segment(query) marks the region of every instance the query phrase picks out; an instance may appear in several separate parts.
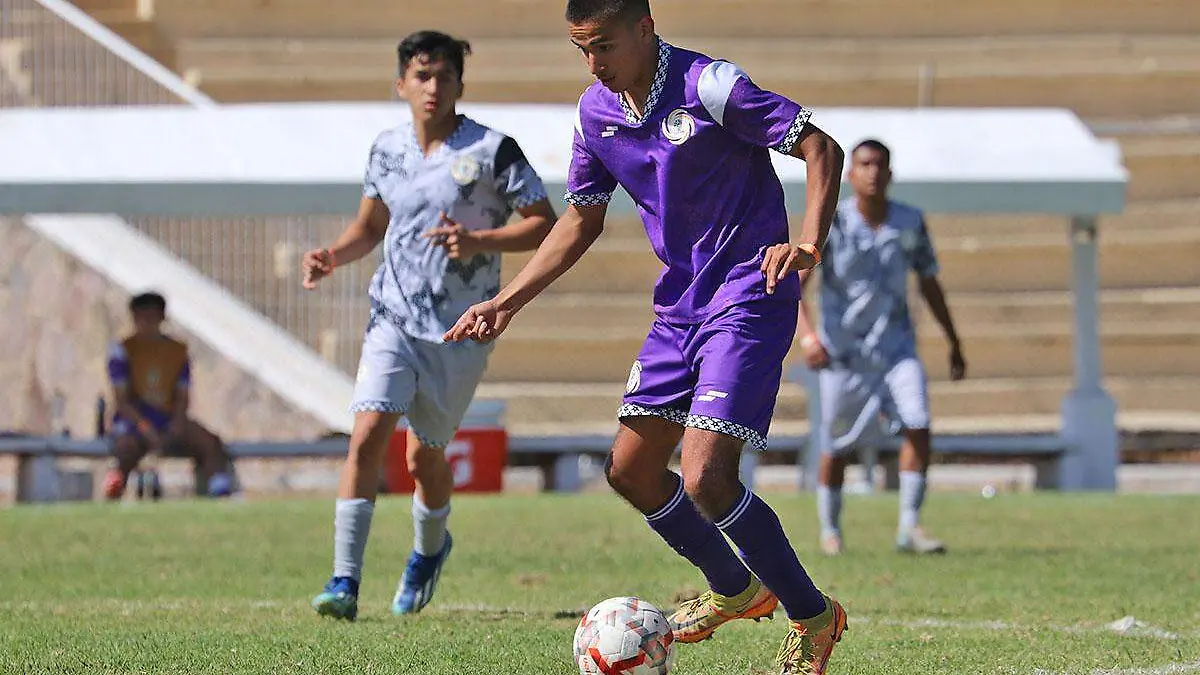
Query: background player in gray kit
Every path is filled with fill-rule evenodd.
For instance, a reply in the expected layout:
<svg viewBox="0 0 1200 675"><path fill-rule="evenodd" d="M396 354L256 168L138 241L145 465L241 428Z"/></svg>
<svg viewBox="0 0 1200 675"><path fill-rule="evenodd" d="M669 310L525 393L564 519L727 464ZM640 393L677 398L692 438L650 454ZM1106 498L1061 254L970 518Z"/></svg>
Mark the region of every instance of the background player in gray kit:
<svg viewBox="0 0 1200 675"><path fill-rule="evenodd" d="M392 604L394 614L417 612L430 601L453 542L446 528L453 481L444 451L462 420L486 366L491 346L476 344L443 344L443 335L469 306L496 295L500 286L500 252L534 249L541 243L555 217L541 181L513 139L456 113L456 103L463 93L463 63L469 44L438 32L424 31L407 36L398 46L400 77L395 88L411 107L412 119L381 133L370 150L358 215L333 246L308 252L303 262L305 288L311 288L336 268L366 256L383 242L383 257L368 289L371 305L351 408L355 419L335 510L333 576L312 604L321 615L356 619L358 589L382 463L389 440L402 415L408 419L407 462L417 484L413 499L414 546ZM506 225L514 210L522 219Z"/></svg>
<svg viewBox="0 0 1200 675"><path fill-rule="evenodd" d="M917 356L915 335L907 301L907 276L912 271L919 277L919 289L950 344L950 376L957 381L965 376L966 364L938 276L938 262L921 211L887 197L891 177L889 149L877 140L867 140L857 145L851 155L850 182L855 194L840 203L826 244L824 265L810 273L820 275L820 326L814 329L803 301L799 327L805 359L810 368L819 369L821 423L817 433L822 454L818 482L818 510L821 527L821 548L828 556L843 552L840 516L845 469L849 452L881 442L882 433L903 434L900 461L900 515L895 546L903 552L944 553L945 545L922 530L918 518L924 499L930 454L930 419L925 368ZM811 276L807 271L800 276L805 285Z"/></svg>
<svg viewBox="0 0 1200 675"><path fill-rule="evenodd" d="M471 308L446 337L490 341L501 333L516 312L574 264L602 232L610 196L620 184L638 207L651 246L665 267L654 292L655 320L631 371L606 472L612 488L642 513L649 527L704 574L710 590L684 604L670 617L676 641L703 641L729 619L768 617L781 603L791 621L775 665L779 673L821 673L847 622L843 607L816 587L797 558L773 509L740 482L738 466L743 445L764 448L786 356L794 337L800 292L797 271L817 265L837 200L843 156L839 145L809 121L811 112L783 96L761 89L736 65L670 45L657 36L647 0L569 0L566 13L570 36L597 80L580 98L567 189L567 210L529 263L496 298ZM770 159L771 150L807 161L808 201L799 244L791 245L783 189ZM666 468L682 440L682 477ZM737 544L740 559L723 536Z"/></svg>

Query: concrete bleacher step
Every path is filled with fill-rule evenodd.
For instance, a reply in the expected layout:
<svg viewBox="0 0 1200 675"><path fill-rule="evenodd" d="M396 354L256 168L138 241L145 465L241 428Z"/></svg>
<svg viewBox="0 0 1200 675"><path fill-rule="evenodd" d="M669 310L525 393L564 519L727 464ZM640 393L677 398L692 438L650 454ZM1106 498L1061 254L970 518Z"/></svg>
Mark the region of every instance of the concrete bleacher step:
<svg viewBox="0 0 1200 675"><path fill-rule="evenodd" d="M643 293L568 293L543 295L521 311L513 326L523 331L560 330L600 331L618 327L635 331L647 330L653 318L650 297ZM1067 291L1050 291L1030 293L957 293L948 288L949 305L956 323L959 327L1008 326L1031 325L1071 321L1073 315L1072 294ZM1160 289L1103 290L1100 297L1101 323L1106 324L1176 321L1200 323L1200 288L1166 288ZM936 333L940 329L915 293L910 305L919 331ZM815 291L810 291L808 297L814 312L817 304Z"/></svg>
<svg viewBox="0 0 1200 675"><path fill-rule="evenodd" d="M615 381L624 378L642 345L646 329L615 328L604 332L566 327L558 329L525 329L515 324L498 343L485 378L491 382L516 381L567 382ZM964 326L959 329L971 373L978 377L1064 377L1073 373L1073 335L1069 321L1039 325ZM1196 336L1200 334L1200 324L1184 322L1146 322L1133 325L1117 324L1101 326L1101 348L1104 373L1116 376L1184 375L1200 377L1200 351L1195 349ZM947 379L947 349L942 335L927 330L918 336L918 348L933 379Z"/></svg>
<svg viewBox="0 0 1200 675"><path fill-rule="evenodd" d="M527 428L573 425L595 427L612 424L624 390L624 382L599 382L568 384L551 384L532 382L507 382L481 385L478 396L506 401L506 421L516 434ZM1009 416L1032 415L1058 416L1063 398L1072 386L1070 378L1036 378L1026 379L996 378L992 379L970 379L959 382L932 382L930 386L930 404L937 427L942 428L948 420L1003 415ZM1190 395L1200 389L1200 377L1133 378L1115 377L1106 380L1106 387L1122 411L1169 410L1186 414L1200 414L1200 398ZM806 420L807 415L807 396L802 386L792 382L783 382L777 403L775 420L784 423Z"/></svg>
<svg viewBox="0 0 1200 675"><path fill-rule="evenodd" d="M1002 35L1034 32L1072 34L1106 32L1190 32L1200 27L1200 11L1184 0L1175 0L1138 5L1116 0L1064 0L1043 3L1022 0L999 11L985 0L925 0L918 4L904 5L902 10L889 0L855 0L847 2L829 2L821 0L756 0L752 3L731 3L724 0L654 0L652 7L661 31L666 34L807 37L841 35L861 37L916 36Z"/></svg>
<svg viewBox="0 0 1200 675"><path fill-rule="evenodd" d="M957 292L1038 291L1068 289L1071 277L1070 246L1064 233L1019 236L939 238L937 243L942 279L947 288ZM1147 231L1122 231L1119 227L1103 231L1100 240L1101 281L1104 288L1128 288L1200 285L1200 229L1193 224L1164 224L1161 228ZM633 239L602 239L566 274L555 282L548 292L649 292L661 272L662 266L644 241ZM512 279L532 254L522 253L506 256L503 267L505 280ZM1152 265L1129 264L1131 261L1153 261Z"/></svg>
<svg viewBox="0 0 1200 675"><path fill-rule="evenodd" d="M84 11L98 20L102 21L112 16L131 15L137 15L140 10L149 10L149 3L144 0L71 0L72 4ZM149 11L143 11L142 14L149 14Z"/></svg>
<svg viewBox="0 0 1200 675"><path fill-rule="evenodd" d="M1004 57L948 58L934 69L930 103L942 106L1066 106L1085 116L1161 115L1192 112L1195 104L1190 92L1200 88L1200 56L1192 52L1178 52L1156 57L1112 56L1057 59L1051 68L1042 61L1016 61ZM380 100L395 76L394 55L380 46L367 58L318 63L303 67L274 62L206 66L194 58L181 61L180 68L198 79L202 88L217 99L230 102L297 99L320 100ZM748 53L737 61L762 86L784 93L814 108L837 106L916 106L922 72L918 62L892 61L865 63L830 58L798 68L790 61L780 61L769 53ZM465 100L492 102L546 102L573 103L591 79L577 57L558 40L544 53L512 41L482 45L467 71ZM494 58L484 56L489 47L498 51Z"/></svg>
<svg viewBox="0 0 1200 675"><path fill-rule="evenodd" d="M799 39L787 38L671 37L672 44L726 59L748 68L755 65L775 72L783 64L802 64L809 70L829 66L960 65L964 63L1045 63L1050 60L1074 62L1095 59L1122 60L1145 64L1147 60L1200 56L1200 46L1191 36L1165 35L1141 36L1113 35L1056 36L1026 35L928 39L890 38L867 40L837 37ZM376 69L384 78L394 72L398 36L383 38L308 38L291 36L279 38L246 37L230 38L182 38L178 45L182 65L218 71L231 69L258 68L312 69L317 68ZM578 52L560 34L534 38L471 38L472 52L467 69L469 75L477 68L489 69L514 64L548 66L586 82Z"/></svg>
<svg viewBox="0 0 1200 675"><path fill-rule="evenodd" d="M153 21L145 6L145 0L80 0L73 3L94 19L161 64L172 70L176 67L175 39L165 34L159 25ZM60 22L54 14L46 13L31 15L51 25L58 26ZM97 69L81 69L75 77L88 77L97 74Z"/></svg>
<svg viewBox="0 0 1200 675"><path fill-rule="evenodd" d="M723 0L654 0L652 7L660 32L666 35L757 37L822 37L832 35L860 37L901 36L962 36L1037 33L1049 34L1128 33L1186 33L1200 30L1200 10L1188 0L1159 0L1149 3L1131 3L1124 0L1060 0L1048 3L1035 0L1014 0L999 10L985 0L929 0L900 9L890 0L857 0L837 2L822 0L756 0L740 4ZM566 34L561 0L492 0L489 11L481 11L479 0L443 0L437 3L400 3L383 0L358 0L352 10L317 0L262 0L251 4L240 0L155 0L155 18L182 34L210 36L281 36L395 37L422 27L439 26L471 37L528 37Z"/></svg>
<svg viewBox="0 0 1200 675"><path fill-rule="evenodd" d="M1124 162L1130 173L1130 183L1128 193L1132 199L1167 199L1200 197L1200 134L1154 135L1129 136L1120 138ZM1198 222L1193 218L1192 223Z"/></svg>

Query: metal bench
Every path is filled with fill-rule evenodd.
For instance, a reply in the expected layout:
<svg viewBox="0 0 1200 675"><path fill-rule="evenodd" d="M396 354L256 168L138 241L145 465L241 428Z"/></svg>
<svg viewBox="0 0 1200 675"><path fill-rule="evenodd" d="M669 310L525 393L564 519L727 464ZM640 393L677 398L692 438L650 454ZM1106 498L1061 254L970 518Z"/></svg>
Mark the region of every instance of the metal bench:
<svg viewBox="0 0 1200 675"><path fill-rule="evenodd" d="M102 439L78 440L66 437L44 437L10 436L0 438L0 455L16 456L18 460L17 501L45 502L58 500L61 493L59 472L57 462L58 458L73 457L100 459L110 456L110 444ZM315 441L258 442L229 443L226 448L234 459L264 458L281 458L291 459L311 457L324 458L344 456L348 450L346 438Z"/></svg>
<svg viewBox="0 0 1200 675"><path fill-rule="evenodd" d="M1003 434L981 435L937 434L933 439L934 457L976 460L1028 461L1035 467L1037 488L1053 489L1058 487L1058 464L1068 447L1056 434ZM0 455L15 455L18 459L18 501L56 501L60 494L58 457L103 458L109 456L109 445L102 439L78 440L62 437L0 437ZM603 458L611 448L613 435L590 435L566 437L510 437L508 451L511 465L537 466L543 471L543 487L549 491L572 492L582 488L580 461L583 457ZM234 459L266 458L335 458L345 455L348 441L344 438L316 441L238 442L227 444L229 452ZM767 454L772 459L794 462L804 458L800 488L811 487L814 481L814 453L809 452L807 435L773 437ZM885 485L891 489L898 484L897 454L898 444L894 439L877 450L886 474ZM755 451L744 451L742 463L742 480L752 486L754 471L763 458Z"/></svg>
<svg viewBox="0 0 1200 675"><path fill-rule="evenodd" d="M986 463L990 461L1009 462L1022 461L1033 465L1035 472L1035 486L1040 489L1057 489L1059 485L1059 462L1069 447L1056 433L1033 434L935 434L932 441L932 452L935 459ZM574 492L582 487L580 459L584 457L603 458L611 448L613 436L588 436L552 438L511 438L509 448L510 463L535 465L542 469L546 490ZM766 456L792 463L804 459L798 488L812 488L815 483L815 452L809 452L808 436L803 435L771 437ZM899 481L898 458L899 439L891 439L875 450L885 471L885 488L897 489ZM756 451L743 451L741 467L743 483L753 486L753 472L763 459Z"/></svg>

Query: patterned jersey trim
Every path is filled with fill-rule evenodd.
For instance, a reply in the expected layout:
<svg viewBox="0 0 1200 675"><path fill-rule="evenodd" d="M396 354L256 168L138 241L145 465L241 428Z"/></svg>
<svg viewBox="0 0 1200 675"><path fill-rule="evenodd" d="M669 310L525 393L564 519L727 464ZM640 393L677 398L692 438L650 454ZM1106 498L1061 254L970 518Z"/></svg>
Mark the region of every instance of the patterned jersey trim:
<svg viewBox="0 0 1200 675"><path fill-rule="evenodd" d="M579 207L599 206L609 203L612 197L612 193L605 193L586 195L578 194L569 191L565 193L563 198L566 203Z"/></svg>
<svg viewBox="0 0 1200 675"><path fill-rule="evenodd" d="M812 115L811 111L807 109L802 109L797 115L782 142L771 148L779 153L790 155L799 139L804 128L808 123Z"/></svg>

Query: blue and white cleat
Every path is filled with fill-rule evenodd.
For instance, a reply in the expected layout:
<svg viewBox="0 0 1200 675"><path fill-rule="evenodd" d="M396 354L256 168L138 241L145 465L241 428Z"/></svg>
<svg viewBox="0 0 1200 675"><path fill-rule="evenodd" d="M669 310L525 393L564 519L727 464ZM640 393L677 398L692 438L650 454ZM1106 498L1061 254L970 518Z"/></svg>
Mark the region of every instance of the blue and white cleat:
<svg viewBox="0 0 1200 675"><path fill-rule="evenodd" d="M337 619L356 620L358 607L358 591L359 583L350 577L334 577L326 585L323 591L313 599L312 606L320 615Z"/></svg>
<svg viewBox="0 0 1200 675"><path fill-rule="evenodd" d="M395 615L417 613L429 603L433 596L443 567L452 549L452 538L447 531L444 545L440 553L435 556L425 556L413 551L410 556L403 576L399 583L392 605L392 610Z"/></svg>

